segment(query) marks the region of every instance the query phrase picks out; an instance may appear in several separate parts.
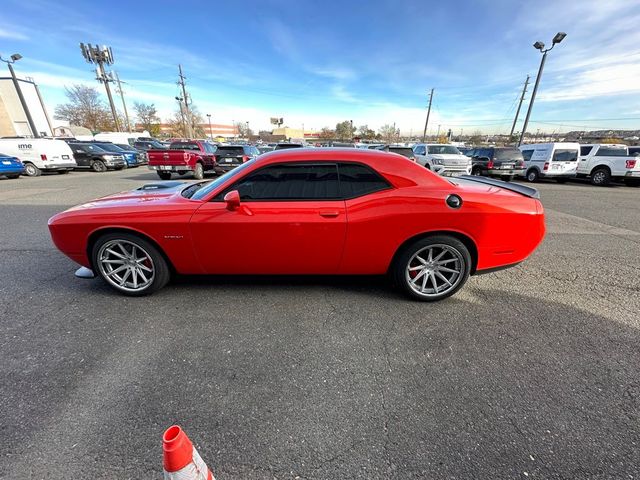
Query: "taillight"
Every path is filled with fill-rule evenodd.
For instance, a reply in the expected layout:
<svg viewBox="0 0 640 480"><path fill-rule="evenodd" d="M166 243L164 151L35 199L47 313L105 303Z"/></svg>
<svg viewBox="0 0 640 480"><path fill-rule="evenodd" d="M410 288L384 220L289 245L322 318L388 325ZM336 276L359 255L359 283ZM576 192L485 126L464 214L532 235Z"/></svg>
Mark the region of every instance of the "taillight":
<svg viewBox="0 0 640 480"><path fill-rule="evenodd" d="M47 160L47 156L45 154L41 154L40 156L41 160L45 161Z"/></svg>
<svg viewBox="0 0 640 480"><path fill-rule="evenodd" d="M545 171L547 171L549 166L549 163L547 162L545 162L543 169Z"/></svg>
<svg viewBox="0 0 640 480"><path fill-rule="evenodd" d="M212 155L212 159L215 165L217 162L217 157L216 155Z"/></svg>
<svg viewBox="0 0 640 480"><path fill-rule="evenodd" d="M523 160L519 160L517 164L519 168L520 167L524 167L524 162Z"/></svg>
<svg viewBox="0 0 640 480"><path fill-rule="evenodd" d="M487 163L487 168L490 169L492 169L494 167L494 163L493 160L489 160L488 165Z"/></svg>
<svg viewBox="0 0 640 480"><path fill-rule="evenodd" d="M249 160L249 156L247 155L243 155L242 158L243 163L248 161Z"/></svg>
<svg viewBox="0 0 640 480"><path fill-rule="evenodd" d="M636 164L636 160L627 160L626 163L626 167L627 169L631 169L634 168Z"/></svg>

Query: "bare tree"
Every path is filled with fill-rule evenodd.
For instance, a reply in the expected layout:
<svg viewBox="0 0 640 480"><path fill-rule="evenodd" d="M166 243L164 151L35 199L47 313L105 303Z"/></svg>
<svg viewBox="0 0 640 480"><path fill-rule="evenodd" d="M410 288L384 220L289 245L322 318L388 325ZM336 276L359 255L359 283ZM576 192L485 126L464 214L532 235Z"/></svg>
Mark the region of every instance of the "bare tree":
<svg viewBox="0 0 640 480"><path fill-rule="evenodd" d="M55 108L54 118L67 121L72 125L83 126L95 132L114 129L114 123L109 110L96 89L88 86L76 84L71 87L65 87L65 94L70 102L59 105Z"/></svg>
<svg viewBox="0 0 640 480"><path fill-rule="evenodd" d="M139 102L134 102L134 109L138 124L139 124L153 136L157 136L160 132L160 124L161 122L154 104L146 104Z"/></svg>
<svg viewBox="0 0 640 480"><path fill-rule="evenodd" d="M238 135L242 138L248 138L254 134L254 132L249 127L248 122L234 122L234 126L238 132Z"/></svg>
<svg viewBox="0 0 640 480"><path fill-rule="evenodd" d="M387 143L393 143L396 139L399 134L399 129L397 129L393 126L388 124L384 124L379 130L380 137Z"/></svg>
<svg viewBox="0 0 640 480"><path fill-rule="evenodd" d="M335 132L328 127L323 127L320 132L318 137L324 140L329 140L334 138L335 136Z"/></svg>

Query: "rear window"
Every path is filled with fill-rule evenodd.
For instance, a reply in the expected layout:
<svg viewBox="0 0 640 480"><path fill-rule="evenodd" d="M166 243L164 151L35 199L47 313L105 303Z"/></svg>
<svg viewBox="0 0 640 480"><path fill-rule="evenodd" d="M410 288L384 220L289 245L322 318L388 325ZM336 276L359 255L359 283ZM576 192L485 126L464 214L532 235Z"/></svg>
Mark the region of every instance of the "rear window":
<svg viewBox="0 0 640 480"><path fill-rule="evenodd" d="M601 146L597 152L596 151L596 156L628 156L627 148L623 147L617 147Z"/></svg>
<svg viewBox="0 0 640 480"><path fill-rule="evenodd" d="M404 156L408 158L414 158L414 153L412 149L408 147L388 147L388 151L390 152L399 154Z"/></svg>
<svg viewBox="0 0 640 480"><path fill-rule="evenodd" d="M244 148L241 146L218 146L216 150L216 154L224 156L224 155L235 156L240 156L244 155Z"/></svg>
<svg viewBox="0 0 640 480"><path fill-rule="evenodd" d="M524 160L522 153L517 149L496 149L494 158L497 160Z"/></svg>
<svg viewBox="0 0 640 480"><path fill-rule="evenodd" d="M558 149L554 151L553 157L552 161L577 161L578 153L577 149Z"/></svg>
<svg viewBox="0 0 640 480"><path fill-rule="evenodd" d="M195 150L200 151L200 148L198 144L194 142L173 142L172 144L171 142L169 149L174 150Z"/></svg>
<svg viewBox="0 0 640 480"><path fill-rule="evenodd" d="M298 144L278 144L275 148L276 150L285 149L298 148L302 148L302 145Z"/></svg>

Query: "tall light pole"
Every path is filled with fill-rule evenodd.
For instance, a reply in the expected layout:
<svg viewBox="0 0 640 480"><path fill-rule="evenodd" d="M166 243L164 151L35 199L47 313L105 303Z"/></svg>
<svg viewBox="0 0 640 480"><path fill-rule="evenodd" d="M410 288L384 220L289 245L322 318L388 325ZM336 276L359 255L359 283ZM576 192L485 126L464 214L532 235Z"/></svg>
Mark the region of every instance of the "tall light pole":
<svg viewBox="0 0 640 480"><path fill-rule="evenodd" d="M536 80L522 130L518 144L519 147L522 144L526 131L535 99L544 67L546 61L547 53L554 48L555 45L560 43L566 36L566 33L562 32L558 32L552 39L552 46L546 50L544 42L537 41L532 45L543 54L537 75Z"/></svg>
<svg viewBox="0 0 640 480"><path fill-rule="evenodd" d="M206 114L206 115L208 119L209 130L209 134L210 140L213 140L212 131L211 118L211 114Z"/></svg>
<svg viewBox="0 0 640 480"><path fill-rule="evenodd" d="M121 82L117 73L118 72L114 72L115 78L116 83L117 81L118 89L118 93L120 94L123 107L125 115L125 119L127 124L127 131L130 132L132 131L131 125L126 104L124 96L124 93L121 84L127 82Z"/></svg>
<svg viewBox="0 0 640 480"><path fill-rule="evenodd" d="M174 97L178 102L179 103L180 115L182 121L183 133L184 138L191 138L187 136L187 131L184 111L182 106L183 98L178 96Z"/></svg>
<svg viewBox="0 0 640 480"><path fill-rule="evenodd" d="M16 53L10 56L10 60L5 60L0 55L0 60L7 63L12 79L15 88L26 117L33 137L35 138L39 138L39 135L32 117L15 74L12 64L21 59L22 57L20 54Z"/></svg>
<svg viewBox="0 0 640 480"><path fill-rule="evenodd" d="M83 56L88 63L97 65L96 72L96 78L100 83L104 83L113 118L116 131L120 131L119 123L115 106L109 85L109 82L113 82L115 80L105 71L105 65L112 65L114 62L113 53L111 48L104 45L101 47L97 45L93 46L89 44L80 43L80 48Z"/></svg>

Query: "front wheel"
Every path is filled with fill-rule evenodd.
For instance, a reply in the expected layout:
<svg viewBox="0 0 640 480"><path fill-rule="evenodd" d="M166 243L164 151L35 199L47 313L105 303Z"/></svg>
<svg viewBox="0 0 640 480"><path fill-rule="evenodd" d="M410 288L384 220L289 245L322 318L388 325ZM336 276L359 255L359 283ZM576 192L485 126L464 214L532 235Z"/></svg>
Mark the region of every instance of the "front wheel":
<svg viewBox="0 0 640 480"><path fill-rule="evenodd" d="M527 181L532 182L537 182L539 179L539 173L537 169L533 168L527 172L526 177Z"/></svg>
<svg viewBox="0 0 640 480"><path fill-rule="evenodd" d="M99 160L95 160L91 163L91 167L94 172L97 172L102 173L107 171L107 168L103 161Z"/></svg>
<svg viewBox="0 0 640 480"><path fill-rule="evenodd" d="M98 239L92 249L92 258L94 270L99 274L106 283L119 292L129 296L140 296L149 294L161 288L167 284L170 278L170 272L167 262L159 251L152 243L138 236L124 232L117 232L104 235Z"/></svg>
<svg viewBox="0 0 640 480"><path fill-rule="evenodd" d="M25 174L28 176L32 177L36 177L41 175L41 170L31 163L25 163Z"/></svg>
<svg viewBox="0 0 640 480"><path fill-rule="evenodd" d="M417 240L406 247L395 257L391 270L394 281L406 294L415 299L423 301L436 301L449 297L458 291L466 282L469 276L472 263L470 253L464 244L454 237L438 235Z"/></svg>
<svg viewBox="0 0 640 480"><path fill-rule="evenodd" d="M161 180L170 180L172 175L171 172L166 172L158 171L157 173Z"/></svg>

